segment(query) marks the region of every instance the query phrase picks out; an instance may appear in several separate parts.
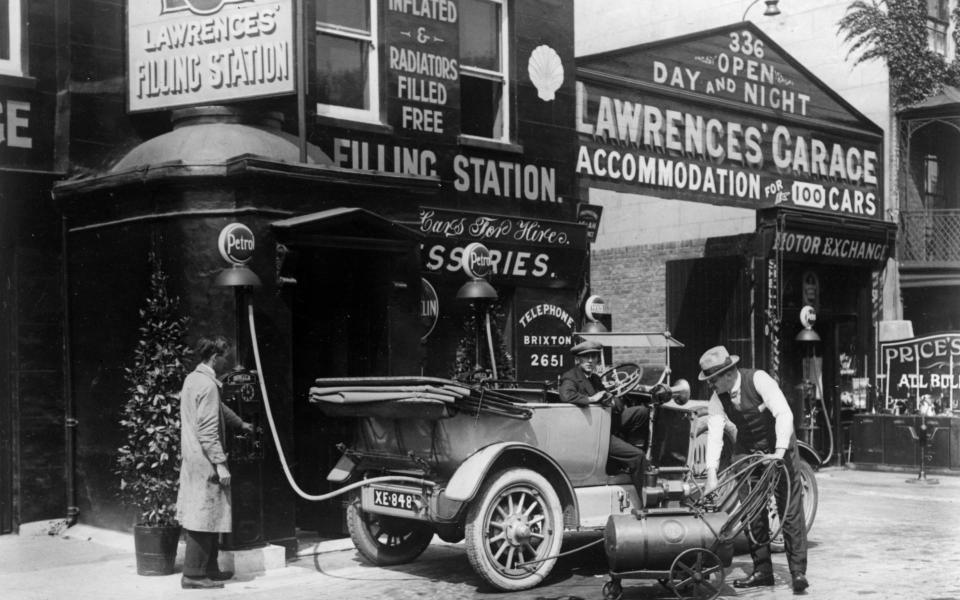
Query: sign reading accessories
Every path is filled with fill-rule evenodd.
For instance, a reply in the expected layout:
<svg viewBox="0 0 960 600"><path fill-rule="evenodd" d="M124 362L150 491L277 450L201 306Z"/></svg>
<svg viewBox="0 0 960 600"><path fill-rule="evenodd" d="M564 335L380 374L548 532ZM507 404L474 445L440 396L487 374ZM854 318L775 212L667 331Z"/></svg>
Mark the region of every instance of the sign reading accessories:
<svg viewBox="0 0 960 600"><path fill-rule="evenodd" d="M139 0L127 3L128 21L128 107L131 112L163 109L180 106L293 93L295 89L292 0Z"/></svg>
<svg viewBox="0 0 960 600"><path fill-rule="evenodd" d="M537 219L444 210L433 208L421 208L418 230L424 235L423 258L425 271L462 280L461 269L465 269L464 261L468 261L468 275L479 267L490 270L487 277L491 282L507 280L532 286L565 287L576 284L581 277L586 255L586 228L578 224ZM478 242L489 251L485 254L479 252L473 242Z"/></svg>
<svg viewBox="0 0 960 600"><path fill-rule="evenodd" d="M796 63L752 24L744 23L672 40L580 59L578 69L576 122L581 142L575 171L598 186L627 192L648 194L757 209L784 204L832 214L882 220L882 132Z"/></svg>

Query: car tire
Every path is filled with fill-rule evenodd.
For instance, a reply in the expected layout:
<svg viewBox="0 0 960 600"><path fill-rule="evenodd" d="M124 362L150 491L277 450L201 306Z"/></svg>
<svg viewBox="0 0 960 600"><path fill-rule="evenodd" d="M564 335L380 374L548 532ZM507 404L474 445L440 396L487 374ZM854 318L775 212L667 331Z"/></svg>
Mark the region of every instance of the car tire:
<svg viewBox="0 0 960 600"><path fill-rule="evenodd" d="M386 566L404 564L412 561L422 554L430 544L434 531L429 525L413 520L369 513L362 510L359 496L354 494L347 506L346 519L350 536L356 548L365 559L377 566Z"/></svg>
<svg viewBox="0 0 960 600"><path fill-rule="evenodd" d="M811 530L816 516L818 505L818 487L813 467L806 460L800 460L798 472L801 486L803 490L803 507L807 533ZM782 531L771 540L771 550L776 553L785 551ZM770 514L771 531L776 531L780 529L779 516L773 502Z"/></svg>
<svg viewBox="0 0 960 600"><path fill-rule="evenodd" d="M484 484L468 510L465 531L466 548L471 565L484 580L499 591L518 591L536 586L549 574L556 562L563 540L563 512L558 495L552 486L542 475L525 468L511 468L492 475ZM535 560L539 561L522 567L518 564Z"/></svg>

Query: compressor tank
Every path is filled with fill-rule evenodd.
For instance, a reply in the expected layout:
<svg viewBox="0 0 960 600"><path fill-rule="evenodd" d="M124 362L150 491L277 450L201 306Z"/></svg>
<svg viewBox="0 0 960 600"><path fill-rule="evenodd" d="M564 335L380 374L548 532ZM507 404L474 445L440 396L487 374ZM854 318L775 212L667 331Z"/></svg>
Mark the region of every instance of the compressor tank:
<svg viewBox="0 0 960 600"><path fill-rule="evenodd" d="M733 557L733 547L730 543L718 545L716 536L729 517L725 512L709 512L697 514L685 509L653 509L637 515L610 515L605 530L605 546L609 567L612 573L645 570L669 570L677 556L687 549L704 548L715 553L725 567L729 567Z"/></svg>

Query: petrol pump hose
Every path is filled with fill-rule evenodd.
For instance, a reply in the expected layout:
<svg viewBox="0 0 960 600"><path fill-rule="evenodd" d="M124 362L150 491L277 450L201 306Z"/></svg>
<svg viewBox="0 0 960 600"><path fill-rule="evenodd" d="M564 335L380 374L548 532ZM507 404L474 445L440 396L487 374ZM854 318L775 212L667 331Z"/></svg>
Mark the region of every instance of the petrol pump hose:
<svg viewBox="0 0 960 600"><path fill-rule="evenodd" d="M287 463L275 424L267 392L259 351L254 318L253 304L248 304L248 320L253 351L257 370L260 375L259 382L269 426L282 468L290 486L299 496L309 501L325 501L371 483L376 483L389 481L414 483L426 486L435 486L435 483L427 480L406 476L384 476L366 479L345 486L324 494L317 495L309 494L300 488L294 479Z"/></svg>
<svg viewBox="0 0 960 600"><path fill-rule="evenodd" d="M720 510L728 513L729 517L719 531L715 533L720 543L732 542L735 537L765 510L781 478L786 478L786 495L784 506L789 507L793 491L783 459L769 460L765 459L763 454L752 454L740 458L720 473L717 489L704 497L696 505L714 504ZM779 534L786 519L784 515L777 530L770 532L770 540Z"/></svg>

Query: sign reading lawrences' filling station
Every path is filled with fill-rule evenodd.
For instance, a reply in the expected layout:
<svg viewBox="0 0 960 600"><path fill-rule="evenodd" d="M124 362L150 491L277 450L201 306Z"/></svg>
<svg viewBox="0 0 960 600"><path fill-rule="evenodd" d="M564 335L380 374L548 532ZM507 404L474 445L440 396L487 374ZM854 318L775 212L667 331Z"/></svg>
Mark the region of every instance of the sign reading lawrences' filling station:
<svg viewBox="0 0 960 600"><path fill-rule="evenodd" d="M128 104L131 112L292 93L295 89L292 0L135 0L127 3L128 21Z"/></svg>
<svg viewBox="0 0 960 600"><path fill-rule="evenodd" d="M817 80L750 23L742 23L685 37L578 59L577 124L580 140L576 172L600 188L758 209L783 204L835 214L882 220L882 131Z"/></svg>

